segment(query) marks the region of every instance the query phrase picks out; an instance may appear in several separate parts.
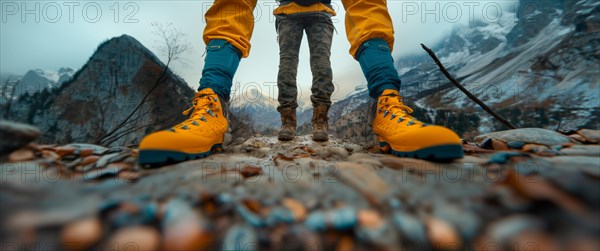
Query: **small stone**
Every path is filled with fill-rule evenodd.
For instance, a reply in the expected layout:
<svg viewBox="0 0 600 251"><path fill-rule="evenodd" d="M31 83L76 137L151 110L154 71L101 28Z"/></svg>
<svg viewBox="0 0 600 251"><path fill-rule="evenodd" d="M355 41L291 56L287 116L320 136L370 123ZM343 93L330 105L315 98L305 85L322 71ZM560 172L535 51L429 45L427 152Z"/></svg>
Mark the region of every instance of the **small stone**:
<svg viewBox="0 0 600 251"><path fill-rule="evenodd" d="M65 157L65 156L73 154L77 149L74 147L64 146L60 146L62 147L58 147L54 148L54 151L60 155L61 157Z"/></svg>
<svg viewBox="0 0 600 251"><path fill-rule="evenodd" d="M36 128L30 125L19 123L4 120L0 120L0 156L4 156L10 153L27 145L31 142L37 139L42 133Z"/></svg>
<svg viewBox="0 0 600 251"><path fill-rule="evenodd" d="M533 217L524 215L520 215L516 214L496 221L491 223L487 228L486 233L489 237L491 242L495 243L501 247L509 245L509 241L515 236L527 230L535 229L539 229L541 226L541 222Z"/></svg>
<svg viewBox="0 0 600 251"><path fill-rule="evenodd" d="M261 174L262 173L262 169L259 167L254 166L250 165L247 165L243 167L240 173L244 178L247 178L256 176Z"/></svg>
<svg viewBox="0 0 600 251"><path fill-rule="evenodd" d="M127 181L131 182L139 180L139 179L141 176L138 172L126 170L124 170L118 173L119 180Z"/></svg>
<svg viewBox="0 0 600 251"><path fill-rule="evenodd" d="M494 141L490 138L487 138L483 140L477 145L480 147L484 149L493 149L492 142Z"/></svg>
<svg viewBox="0 0 600 251"><path fill-rule="evenodd" d="M8 157L8 161L11 162L20 162L32 160L35 158L35 154L34 154L33 150L32 150L28 148L23 148L21 149L20 149L11 153L10 154Z"/></svg>
<svg viewBox="0 0 600 251"><path fill-rule="evenodd" d="M578 134L572 134L567 137L570 137L572 139L576 140L577 142L584 143L586 142L586 140L582 135Z"/></svg>
<svg viewBox="0 0 600 251"><path fill-rule="evenodd" d="M507 143L507 145L509 148L516 149L522 149L522 148L525 144L524 142L518 141L511 141Z"/></svg>
<svg viewBox="0 0 600 251"><path fill-rule="evenodd" d="M95 155L91 155L84 158L79 165L84 166L91 164L96 162L100 157Z"/></svg>
<svg viewBox="0 0 600 251"><path fill-rule="evenodd" d="M526 152L537 153L542 152L549 149L547 146L535 144L525 144L527 145L523 146L522 150Z"/></svg>
<svg viewBox="0 0 600 251"><path fill-rule="evenodd" d="M160 233L155 228L147 226L136 226L118 230L110 239L106 244L108 246L105 248L112 250L144 250L151 251L160 249L160 239L161 241Z"/></svg>
<svg viewBox="0 0 600 251"><path fill-rule="evenodd" d="M459 235L455 229L448 223L442 220L433 217L429 217L425 222L426 223L427 235L433 247L439 250L460 250L462 246L462 241Z"/></svg>
<svg viewBox="0 0 600 251"><path fill-rule="evenodd" d="M321 231L328 229L345 230L353 228L357 222L356 210L351 207L343 207L341 208L333 209L325 211L315 211L309 214L305 222L306 227L310 229Z"/></svg>
<svg viewBox="0 0 600 251"><path fill-rule="evenodd" d="M492 139L492 149L495 150L500 151L504 150L508 150L509 148L506 143L503 142L499 140Z"/></svg>
<svg viewBox="0 0 600 251"><path fill-rule="evenodd" d="M64 247L69 250L85 250L94 245L101 239L102 235L102 222L97 218L93 217L91 218L85 219L69 224L63 228L61 235L61 240Z"/></svg>
<svg viewBox="0 0 600 251"><path fill-rule="evenodd" d="M577 131L577 133L585 138L587 142L593 143L595 144L600 142L600 130L582 129L581 129Z"/></svg>
<svg viewBox="0 0 600 251"><path fill-rule="evenodd" d="M165 207L165 211L162 222L163 234L163 250L200 250L211 242L212 238L209 232L205 230L202 224L204 222L196 212L185 202L178 199L173 199Z"/></svg>
<svg viewBox="0 0 600 251"><path fill-rule="evenodd" d="M540 128L522 128L511 130L501 131L485 134L475 137L475 141L482 142L488 138L500 140L506 142L517 141L521 141L527 143L547 145L557 145L572 142L570 138L564 135L554 131Z"/></svg>
<svg viewBox="0 0 600 251"><path fill-rule="evenodd" d="M73 147L79 150L79 154L83 157L85 157L84 153L85 154L90 154L101 155L107 152L108 148L101 146L92 144L78 143L72 143L65 146L69 147Z"/></svg>
<svg viewBox="0 0 600 251"><path fill-rule="evenodd" d="M81 149L79 153L80 156L82 157L86 157L91 155L95 152L93 151L95 150L88 148L84 149Z"/></svg>
<svg viewBox="0 0 600 251"><path fill-rule="evenodd" d="M113 159L119 156L121 154L118 152L114 152L116 153L112 153L104 155L97 160L96 165L98 168L107 166L108 164L113 162ZM116 160L119 161L121 160Z"/></svg>
<svg viewBox="0 0 600 251"><path fill-rule="evenodd" d="M332 154L336 156L341 159L343 159L347 158L349 154L347 150L343 148L339 147L332 147L331 150Z"/></svg>
<svg viewBox="0 0 600 251"><path fill-rule="evenodd" d="M489 158L488 163L497 164L507 164L510 159L510 158L518 156L529 156L528 154L516 152L500 152L493 155Z"/></svg>
<svg viewBox="0 0 600 251"><path fill-rule="evenodd" d="M302 221L306 218L307 212L306 208L298 201L294 199L288 198L284 198L283 201L283 205L291 211L295 220L298 221Z"/></svg>
<svg viewBox="0 0 600 251"><path fill-rule="evenodd" d="M576 145L566 148L560 150L560 153L567 155L589 156L600 156L600 145Z"/></svg>
<svg viewBox="0 0 600 251"><path fill-rule="evenodd" d="M337 162L336 164L337 174L333 173L339 180L347 184L361 194L371 203L377 205L381 205L388 196L390 191L385 181L379 177L377 173L365 166L349 162Z"/></svg>
<svg viewBox="0 0 600 251"><path fill-rule="evenodd" d="M249 250L247 251L259 250L257 233L249 226L245 225L235 225L228 229L223 240L221 250Z"/></svg>
<svg viewBox="0 0 600 251"><path fill-rule="evenodd" d="M234 146L243 144L246 140L243 138L237 138L231 142L230 145L230 146Z"/></svg>
<svg viewBox="0 0 600 251"><path fill-rule="evenodd" d="M360 210L358 213L358 222L362 227L369 228L379 228L384 222L381 217L377 212L378 211L370 210Z"/></svg>
<svg viewBox="0 0 600 251"><path fill-rule="evenodd" d="M428 244L426 236L426 232L425 225L416 217L406 213L400 211L393 214L393 219L394 223L403 235L407 238L408 242L416 244L424 248L426 248Z"/></svg>

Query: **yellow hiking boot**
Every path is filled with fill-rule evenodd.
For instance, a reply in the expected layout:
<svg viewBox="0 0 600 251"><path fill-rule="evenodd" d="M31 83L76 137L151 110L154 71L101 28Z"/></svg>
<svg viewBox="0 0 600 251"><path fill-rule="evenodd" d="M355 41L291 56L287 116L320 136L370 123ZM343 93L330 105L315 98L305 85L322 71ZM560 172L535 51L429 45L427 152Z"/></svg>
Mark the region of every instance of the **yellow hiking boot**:
<svg viewBox="0 0 600 251"><path fill-rule="evenodd" d="M413 110L401 102L401 97L396 90L389 89L384 91L377 101L377 108L373 125L373 132L379 137L380 145L384 152L390 152L395 155L401 157L407 157L432 160L437 161L447 161L463 157L462 143L458 135L450 129L440 126L432 125L428 125L415 119L408 114Z"/></svg>
<svg viewBox="0 0 600 251"><path fill-rule="evenodd" d="M167 130L159 131L148 135L142 139L139 148L139 164L145 166L156 166L188 160L202 158L207 156L213 151L221 150L224 135L228 128L228 123L224 113L225 108L217 94L212 89L208 88L196 93L193 103L191 108L183 112L184 115L191 114L190 118Z"/></svg>

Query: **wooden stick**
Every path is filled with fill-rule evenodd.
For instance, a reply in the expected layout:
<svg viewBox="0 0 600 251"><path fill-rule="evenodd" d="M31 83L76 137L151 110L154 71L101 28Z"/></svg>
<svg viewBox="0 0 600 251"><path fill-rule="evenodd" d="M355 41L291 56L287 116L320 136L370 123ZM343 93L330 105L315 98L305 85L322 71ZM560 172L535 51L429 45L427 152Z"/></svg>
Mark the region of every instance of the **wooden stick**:
<svg viewBox="0 0 600 251"><path fill-rule="evenodd" d="M435 62L438 66L442 72L450 81L453 84L469 97L469 98L475 102L487 112L500 122L507 127L511 129L516 129L517 127L512 124L504 118L495 112L489 107L484 103L476 97L465 88L456 80L451 76L432 50L423 44L421 44L422 48L426 51Z"/></svg>

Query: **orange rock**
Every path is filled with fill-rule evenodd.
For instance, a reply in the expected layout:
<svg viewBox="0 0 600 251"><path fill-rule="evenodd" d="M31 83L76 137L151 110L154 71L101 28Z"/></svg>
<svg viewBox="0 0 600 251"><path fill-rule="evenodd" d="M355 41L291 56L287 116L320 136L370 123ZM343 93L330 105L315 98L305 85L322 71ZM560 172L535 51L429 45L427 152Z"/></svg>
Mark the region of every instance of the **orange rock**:
<svg viewBox="0 0 600 251"><path fill-rule="evenodd" d="M136 181L140 178L140 174L136 172L128 170L124 170L124 171L119 172L118 177L123 181Z"/></svg>
<svg viewBox="0 0 600 251"><path fill-rule="evenodd" d="M354 239L348 236L343 236L339 241L335 250L344 251L356 250L356 248L354 244Z"/></svg>
<svg viewBox="0 0 600 251"><path fill-rule="evenodd" d="M80 156L83 157L89 156L93 154L94 153L94 149L89 148L85 148L80 150Z"/></svg>
<svg viewBox="0 0 600 251"><path fill-rule="evenodd" d="M62 147L58 147L54 148L55 152L56 152L62 157L67 156L65 155L73 154L76 150L76 148L75 147L61 146Z"/></svg>
<svg viewBox="0 0 600 251"><path fill-rule="evenodd" d="M526 144L522 149L523 151L535 153L545 151L543 150L548 150L549 148L543 145L533 144Z"/></svg>
<svg viewBox="0 0 600 251"><path fill-rule="evenodd" d="M101 239L102 235L102 225L100 220L95 217L83 219L73 223L69 224L63 228L61 235L61 241L66 250L85 250L97 243Z"/></svg>
<svg viewBox="0 0 600 251"><path fill-rule="evenodd" d="M8 157L8 161L11 162L19 162L26 161L30 160L35 159L35 155L33 151L32 150L27 148L23 148L23 149L18 150L11 153Z"/></svg>
<svg viewBox="0 0 600 251"><path fill-rule="evenodd" d="M204 248L213 241L213 237L210 231L205 228L205 220L200 213L194 210L185 202L178 200L173 200L164 205L164 213L162 214L163 236L162 250L200 250Z"/></svg>
<svg viewBox="0 0 600 251"><path fill-rule="evenodd" d="M262 206L260 202L256 200L248 199L244 199L242 202L249 210L257 214L260 214Z"/></svg>
<svg viewBox="0 0 600 251"><path fill-rule="evenodd" d="M573 134L569 135L570 138L582 143L586 142L586 139L582 136L578 134Z"/></svg>
<svg viewBox="0 0 600 251"><path fill-rule="evenodd" d="M383 224L383 221L381 217L376 211L372 210L360 210L358 213L358 221L361 226L368 228L377 228Z"/></svg>
<svg viewBox="0 0 600 251"><path fill-rule="evenodd" d="M85 166L89 164L95 163L100 157L95 155L91 155L86 157L85 157L80 164L81 166Z"/></svg>
<svg viewBox="0 0 600 251"><path fill-rule="evenodd" d="M60 159L60 157L56 152L48 150L42 150L42 156L50 160L55 161Z"/></svg>
<svg viewBox="0 0 600 251"><path fill-rule="evenodd" d="M600 142L600 130L582 129L581 129L577 131L577 133L585 138L587 142L596 144Z"/></svg>
<svg viewBox="0 0 600 251"><path fill-rule="evenodd" d="M495 150L499 151L504 150L508 150L509 148L505 142L498 140L492 139L492 149Z"/></svg>
<svg viewBox="0 0 600 251"><path fill-rule="evenodd" d="M179 221L175 224L166 227L164 231L163 242L162 250L200 250L211 243L212 239L210 236L210 233L206 232L200 227L198 222L192 219L187 220L183 220Z"/></svg>
<svg viewBox="0 0 600 251"><path fill-rule="evenodd" d="M435 249L444 250L460 250L462 246L462 242L461 238L455 229L448 223L440 219L429 217L425 222L427 230L427 236L432 245Z"/></svg>
<svg viewBox="0 0 600 251"><path fill-rule="evenodd" d="M160 249L160 243L161 239L160 234L157 229L147 226L137 226L119 230L114 234L106 244L106 248L112 250L142 250L151 251Z"/></svg>
<svg viewBox="0 0 600 251"><path fill-rule="evenodd" d="M283 199L283 205L291 211L296 221L302 221L306 218L307 212L306 207L305 207L298 201L290 198L287 198Z"/></svg>

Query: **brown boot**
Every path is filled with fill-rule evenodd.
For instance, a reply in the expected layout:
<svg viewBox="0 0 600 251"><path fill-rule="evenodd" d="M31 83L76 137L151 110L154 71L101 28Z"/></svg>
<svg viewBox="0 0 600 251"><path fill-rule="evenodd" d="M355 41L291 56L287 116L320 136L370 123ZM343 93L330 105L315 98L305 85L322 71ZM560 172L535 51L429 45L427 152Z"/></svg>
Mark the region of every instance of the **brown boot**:
<svg viewBox="0 0 600 251"><path fill-rule="evenodd" d="M281 130L279 132L278 139L284 141L289 141L294 139L296 135L296 113L295 109L288 108L280 112L282 124Z"/></svg>
<svg viewBox="0 0 600 251"><path fill-rule="evenodd" d="M312 135L313 140L319 142L328 141L328 114L329 106L323 105L319 105L314 107L312 121Z"/></svg>

